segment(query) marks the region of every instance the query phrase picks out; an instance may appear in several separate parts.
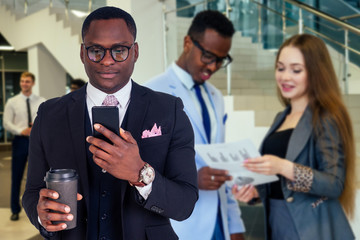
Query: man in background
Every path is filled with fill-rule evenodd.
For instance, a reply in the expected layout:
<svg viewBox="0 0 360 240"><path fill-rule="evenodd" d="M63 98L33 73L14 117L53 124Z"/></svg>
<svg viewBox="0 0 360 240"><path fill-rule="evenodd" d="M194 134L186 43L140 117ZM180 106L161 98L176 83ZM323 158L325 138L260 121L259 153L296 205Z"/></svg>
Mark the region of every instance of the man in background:
<svg viewBox="0 0 360 240"><path fill-rule="evenodd" d="M87 83L83 80L79 78L77 79L73 79L70 84L70 91L72 92L79 89Z"/></svg>
<svg viewBox="0 0 360 240"><path fill-rule="evenodd" d="M224 112L224 102L222 94L211 84L207 82L214 73L222 67L226 67L232 60L228 53L231 47L232 37L235 31L231 22L219 12L208 10L196 15L184 39L182 54L177 61L170 66L166 72L154 78L144 85L154 90L168 93L181 98L184 103L184 108L192 124L195 135L195 144L208 144L224 142L226 116ZM232 179L226 170L210 168L196 153L196 162L198 173L199 199L190 218L182 222L172 221L172 225L181 240L208 240L243 239L244 226L240 214L240 210L237 203L231 195L231 190L224 182Z"/></svg>
<svg viewBox="0 0 360 240"><path fill-rule="evenodd" d="M8 100L5 106L4 114L3 118L4 122L4 127L6 130L14 135L12 143L12 153L11 196L11 208L12 214L10 218L13 222L19 220L19 212L21 211L20 200L20 195L21 183L28 157L29 138L32 127L33 119L34 121L39 105L46 100L32 93L32 89L35 84L35 76L29 72L22 72L20 79L20 84L21 92Z"/></svg>

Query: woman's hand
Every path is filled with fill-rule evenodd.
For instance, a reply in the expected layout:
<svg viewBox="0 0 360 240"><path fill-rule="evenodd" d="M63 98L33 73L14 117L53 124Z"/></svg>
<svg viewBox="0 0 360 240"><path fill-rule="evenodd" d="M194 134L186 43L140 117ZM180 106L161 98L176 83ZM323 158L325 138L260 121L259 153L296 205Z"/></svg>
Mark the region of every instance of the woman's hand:
<svg viewBox="0 0 360 240"><path fill-rule="evenodd" d="M240 187L235 184L232 188L232 192L236 200L247 203L253 199L254 198L258 198L259 196L259 195L256 189L253 185L248 184L241 187Z"/></svg>
<svg viewBox="0 0 360 240"><path fill-rule="evenodd" d="M294 167L294 163L286 159L280 158L276 156L272 155L263 155L263 156L255 158L249 159L244 160L243 165L245 168L251 171L262 174L267 175L272 175L279 174L287 178L292 181L294 180L294 176L293 171Z"/></svg>

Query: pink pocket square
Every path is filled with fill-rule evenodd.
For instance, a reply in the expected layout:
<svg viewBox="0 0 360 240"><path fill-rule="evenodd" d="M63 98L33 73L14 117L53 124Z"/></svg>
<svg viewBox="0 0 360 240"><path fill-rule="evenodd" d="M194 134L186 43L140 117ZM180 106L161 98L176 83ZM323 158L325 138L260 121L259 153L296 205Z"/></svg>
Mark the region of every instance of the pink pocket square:
<svg viewBox="0 0 360 240"><path fill-rule="evenodd" d="M142 134L142 138L148 138L152 137L161 136L162 134L161 130L161 126L157 127L156 123L155 123L152 129L150 130L152 131L146 130L144 130Z"/></svg>

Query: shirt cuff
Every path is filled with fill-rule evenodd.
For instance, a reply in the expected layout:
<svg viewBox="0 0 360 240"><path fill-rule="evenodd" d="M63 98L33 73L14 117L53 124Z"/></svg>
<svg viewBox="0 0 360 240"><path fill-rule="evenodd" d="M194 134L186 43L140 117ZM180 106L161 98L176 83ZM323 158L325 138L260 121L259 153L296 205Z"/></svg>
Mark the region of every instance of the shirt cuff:
<svg viewBox="0 0 360 240"><path fill-rule="evenodd" d="M143 187L135 186L135 187L141 196L146 200L147 200L147 199L150 194L152 190L152 181L151 183Z"/></svg>

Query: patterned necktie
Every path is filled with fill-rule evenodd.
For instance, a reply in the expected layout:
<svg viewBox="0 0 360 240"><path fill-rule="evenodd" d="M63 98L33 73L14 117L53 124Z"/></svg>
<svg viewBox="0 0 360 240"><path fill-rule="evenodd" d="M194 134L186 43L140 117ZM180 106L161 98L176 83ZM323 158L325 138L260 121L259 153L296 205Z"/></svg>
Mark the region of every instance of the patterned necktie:
<svg viewBox="0 0 360 240"><path fill-rule="evenodd" d="M103 102L102 103L103 106L117 106L119 103L117 99L114 95L107 95Z"/></svg>
<svg viewBox="0 0 360 240"><path fill-rule="evenodd" d="M32 119L31 115L30 100L28 97L26 100L27 109L28 123L28 127L31 127Z"/></svg>
<svg viewBox="0 0 360 240"><path fill-rule="evenodd" d="M195 84L194 87L196 94L201 106L203 123L205 130L208 142L210 143L211 131L210 118L208 110L204 100L202 96L200 86L197 84Z"/></svg>

